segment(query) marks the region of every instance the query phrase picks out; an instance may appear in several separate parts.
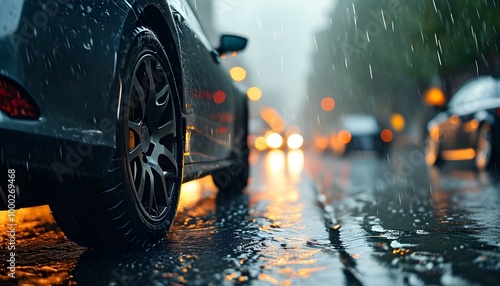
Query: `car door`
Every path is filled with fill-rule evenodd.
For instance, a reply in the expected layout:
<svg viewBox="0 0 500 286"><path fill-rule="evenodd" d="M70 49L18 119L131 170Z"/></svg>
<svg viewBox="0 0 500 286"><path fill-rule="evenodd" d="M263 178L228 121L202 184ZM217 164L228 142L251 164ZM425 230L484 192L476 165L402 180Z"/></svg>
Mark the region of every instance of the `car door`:
<svg viewBox="0 0 500 286"><path fill-rule="evenodd" d="M179 30L180 53L182 62L184 102L186 121L186 151L185 163L209 162L224 159L229 156L234 127L234 115L236 111L236 90L229 78L219 63L219 57L207 39L194 13L186 1L180 0L175 0L170 2L174 9L174 19L177 23Z"/></svg>

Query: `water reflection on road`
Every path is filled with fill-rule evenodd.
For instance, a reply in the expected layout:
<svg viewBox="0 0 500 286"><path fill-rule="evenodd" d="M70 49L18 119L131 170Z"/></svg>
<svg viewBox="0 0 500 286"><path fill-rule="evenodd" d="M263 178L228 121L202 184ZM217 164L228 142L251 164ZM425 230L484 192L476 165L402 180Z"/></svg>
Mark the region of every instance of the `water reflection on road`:
<svg viewBox="0 0 500 286"><path fill-rule="evenodd" d="M340 233L345 249L350 253L359 253L357 269L362 275L362 281L367 283L380 276L390 277L399 284L420 285L464 285L473 284L494 285L500 283L500 186L495 171L477 172L467 163L449 163L441 168L427 168L421 159L420 150L406 150L391 155L387 160L378 160L372 156L358 155L347 159L327 160L318 158L308 169L315 177L323 179L318 183L320 191L328 198L325 206L333 207L336 220L343 224Z"/></svg>
<svg viewBox="0 0 500 286"><path fill-rule="evenodd" d="M468 165L447 165L440 169L425 167L419 150L398 151L383 160L371 155L360 154L345 158L337 158L329 155L298 151L275 151L251 154L252 182L243 195L231 198L219 196L209 177L184 184L178 214L171 230L164 241L154 247L130 252L86 249L67 240L57 227L47 207L30 208L18 211L17 280L9 280L4 266L0 271L0 284L107 285L163 285L167 284L230 285L241 283L277 285L334 283L346 285L431 284L437 285L498 284L500 277L500 188L496 173L471 171ZM2 211L0 231L5 234L6 213ZM0 235L3 248L0 255L6 257L6 235Z"/></svg>
<svg viewBox="0 0 500 286"><path fill-rule="evenodd" d="M329 245L328 234L325 230L320 211L316 206L311 181L303 176L304 155L302 151L285 152L277 150L267 153L252 153L252 180L244 195L233 198L219 196L209 177L184 185L178 215L165 241L150 249L130 252L85 249L67 240L57 227L46 206L18 211L18 221L21 233L30 233L19 237L18 281L7 280L5 269L0 269L2 283L7 282L26 284L70 284L76 282L81 285L150 285L173 284L215 285L239 283L243 282L288 285L298 281L330 279L339 279L342 275L339 264L330 258L338 254L317 245ZM2 256L7 255L3 249Z"/></svg>

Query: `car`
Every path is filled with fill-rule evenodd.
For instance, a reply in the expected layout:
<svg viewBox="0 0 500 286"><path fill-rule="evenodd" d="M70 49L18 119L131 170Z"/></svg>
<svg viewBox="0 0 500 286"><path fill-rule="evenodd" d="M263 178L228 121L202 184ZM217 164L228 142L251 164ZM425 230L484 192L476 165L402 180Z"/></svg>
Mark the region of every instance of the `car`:
<svg viewBox="0 0 500 286"><path fill-rule="evenodd" d="M337 129L330 135L330 146L334 154L345 156L350 153L356 151L374 151L380 156L384 156L389 152L390 144L393 138L393 134L391 130L381 127L381 125L374 116L366 114L346 114L339 120Z"/></svg>
<svg viewBox="0 0 500 286"><path fill-rule="evenodd" d="M96 247L139 247L153 245L163 238L174 221L182 183L211 174L215 184L223 194L237 194L246 186L248 177L248 108L246 95L239 91L220 62L221 55L244 49L248 39L234 35L221 35L218 48L210 44L188 2L147 0L125 1L75 1L61 0L23 1L7 0L0 4L0 121L0 165L1 177L0 206L12 212L17 208L48 204L59 226L66 236L83 246Z"/></svg>
<svg viewBox="0 0 500 286"><path fill-rule="evenodd" d="M428 122L425 149L425 157L427 165L434 166L444 161L467 160L473 160L477 169L483 170L494 164L499 151L493 147L498 142L500 131L500 80L490 76L479 76L469 80L460 87L440 112Z"/></svg>

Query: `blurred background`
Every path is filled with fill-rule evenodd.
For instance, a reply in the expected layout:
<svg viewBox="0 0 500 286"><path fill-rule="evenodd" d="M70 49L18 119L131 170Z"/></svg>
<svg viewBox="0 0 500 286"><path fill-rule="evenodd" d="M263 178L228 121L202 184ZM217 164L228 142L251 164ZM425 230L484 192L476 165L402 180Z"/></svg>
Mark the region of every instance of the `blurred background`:
<svg viewBox="0 0 500 286"><path fill-rule="evenodd" d="M304 136L305 143L320 149L334 148L334 140L342 126L343 117L348 114L361 114L371 116L378 122L380 131L385 128L390 132L390 140L397 144L420 143L425 139L425 124L447 101L460 85L469 79L485 74L498 75L500 70L500 58L498 54L498 30L500 26L497 20L500 10L497 1L418 1L388 0L384 1L332 0L299 1L229 0L191 0L190 4L197 13L212 42L216 47L220 33L240 34L249 38L249 47L238 55L226 55L223 63L251 101L251 128L253 144L258 150L269 147L258 143L258 137L267 137L269 129L283 137L280 146L286 147L287 136L296 132Z"/></svg>

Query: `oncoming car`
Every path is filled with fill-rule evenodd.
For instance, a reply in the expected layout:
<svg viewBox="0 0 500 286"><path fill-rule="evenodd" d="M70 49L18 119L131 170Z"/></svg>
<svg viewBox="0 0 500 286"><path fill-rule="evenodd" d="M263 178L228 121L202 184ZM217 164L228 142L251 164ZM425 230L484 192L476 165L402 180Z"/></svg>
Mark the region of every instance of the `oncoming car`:
<svg viewBox="0 0 500 286"><path fill-rule="evenodd" d="M234 86L227 73L219 63L220 55L244 49L247 43L245 38L232 35L222 35L217 49L211 46L187 1L97 1L65 0L55 1L7 0L0 4L0 175L0 205L2 209L48 204L59 226L69 238L84 246L111 246L134 247L154 244L165 235L173 221L178 205L181 183L212 174L216 186L224 193L237 193L246 186L248 177L248 149L247 145L248 121L247 97Z"/></svg>
<svg viewBox="0 0 500 286"><path fill-rule="evenodd" d="M349 114L341 117L339 128L330 135L330 146L334 154L341 155L346 155L351 152L356 151L375 151L380 156L384 156L388 153L391 142L393 138L393 134L391 130L382 128L380 124L374 116L362 114Z"/></svg>
<svg viewBox="0 0 500 286"><path fill-rule="evenodd" d="M498 153L498 149L494 147L498 143L500 131L499 119L500 113L500 81L490 76L480 76L470 80L460 87L443 110L428 122L427 126L426 155L426 161L428 165L436 165L442 161L473 160L477 169L483 170L495 163Z"/></svg>

